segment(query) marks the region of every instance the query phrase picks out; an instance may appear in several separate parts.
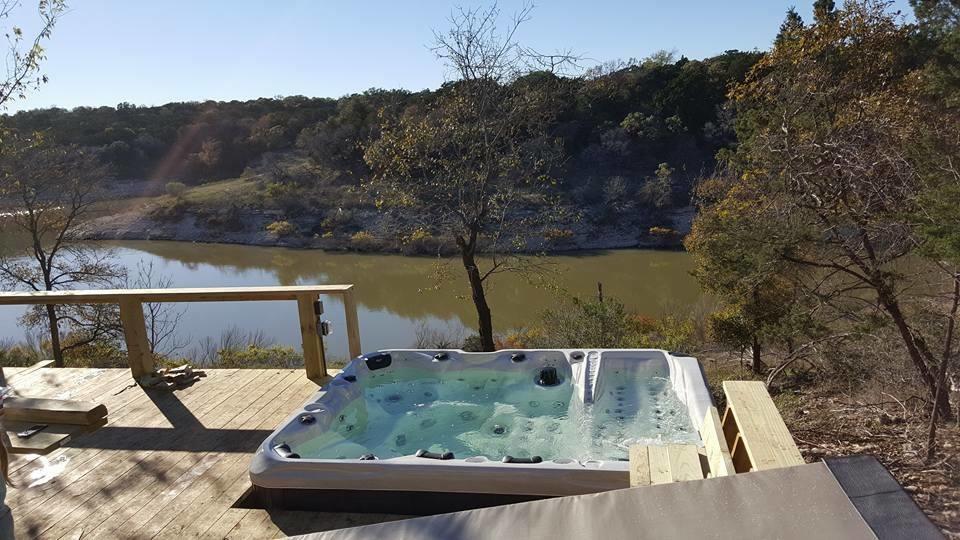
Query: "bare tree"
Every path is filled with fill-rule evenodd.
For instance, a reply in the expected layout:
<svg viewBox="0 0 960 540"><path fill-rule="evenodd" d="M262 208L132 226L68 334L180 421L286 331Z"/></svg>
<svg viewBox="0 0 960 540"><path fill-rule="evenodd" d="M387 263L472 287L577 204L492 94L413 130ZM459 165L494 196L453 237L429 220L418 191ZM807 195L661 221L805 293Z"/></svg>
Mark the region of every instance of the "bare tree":
<svg viewBox="0 0 960 540"><path fill-rule="evenodd" d="M550 203L553 181L548 175L560 154L559 142L548 137L547 129L557 111L551 96L563 82L555 72L575 64L575 58L566 52L548 56L520 46L515 36L520 26L529 19L532 7L523 8L504 29L497 24L501 13L495 5L486 9L462 9L452 14L449 31L435 33L434 53L449 67L453 80L442 87L435 103L424 110L410 108L394 121L387 121L380 138L366 149L365 158L374 173L368 187L381 206L403 206L414 209L409 215L418 216L420 226L454 238L476 308L482 349L494 349L492 317L484 286L490 277L501 272L536 272L543 269L543 263L517 254L530 248L527 238L547 221L560 219L560 205Z"/></svg>
<svg viewBox="0 0 960 540"><path fill-rule="evenodd" d="M0 257L0 281L8 286L38 291L73 288L79 286L107 286L124 278L125 270L115 263L110 249L94 248L77 241L76 232L90 212L95 193L108 174L96 157L75 147L52 147L40 137L24 138L8 132L0 159L0 199L11 205L11 210L0 223L0 230L7 234L24 236L28 246L22 251ZM62 367L64 351L117 335L116 306L58 306L47 305L27 314L25 321L31 325L46 321L56 366ZM60 323L67 324L71 332L70 342L65 344L61 341Z"/></svg>
<svg viewBox="0 0 960 540"><path fill-rule="evenodd" d="M188 343L188 338L179 334L180 323L186 311L186 307L180 307L176 304L156 302L143 303L144 316L147 329L147 338L151 353L156 356L170 356L184 349ZM137 272L132 282L128 284L128 288L157 289L164 289L172 287L172 278L157 274L153 261L146 263L142 260L137 263Z"/></svg>
<svg viewBox="0 0 960 540"><path fill-rule="evenodd" d="M8 49L6 57L6 76L0 83L0 107L5 106L9 101L26 97L26 93L47 81L46 76L39 73L41 62L46 58L42 42L50 38L54 26L66 9L64 0L38 0L37 11L40 21L40 28L31 40L27 38L19 26L13 25L5 29L5 36L8 42ZM12 13L22 4L19 0L0 0L0 22L8 22Z"/></svg>

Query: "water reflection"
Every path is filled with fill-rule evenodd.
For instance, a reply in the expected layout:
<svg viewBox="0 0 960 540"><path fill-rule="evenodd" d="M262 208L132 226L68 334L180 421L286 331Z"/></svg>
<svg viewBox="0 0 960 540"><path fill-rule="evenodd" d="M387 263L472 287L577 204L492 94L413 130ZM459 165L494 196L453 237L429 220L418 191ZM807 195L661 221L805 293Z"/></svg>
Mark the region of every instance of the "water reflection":
<svg viewBox="0 0 960 540"><path fill-rule="evenodd" d="M355 283L360 312L361 336L365 350L413 345L415 329L421 320L434 329L474 327L475 316L459 267L450 265L453 280L434 290L436 259L383 255L341 253L261 247L148 241L102 243L115 248L123 264L133 269L139 260L153 261L157 271L172 278L175 285L183 287L334 283ZM603 282L605 293L620 298L628 307L653 315L691 306L701 295L689 272L693 266L687 254L679 252L619 250L550 257L556 272L552 282L579 296L594 293L598 280ZM184 319L183 332L193 338L219 335L221 330L234 324L247 329L261 328L282 343L300 344L294 307L281 302L191 304ZM528 325L555 299L550 291L535 287L519 276L504 274L495 277L488 293L498 331ZM336 331L327 344L332 356L346 357L346 343L342 323L342 306L334 299L325 299L326 317L334 321ZM19 339L23 332L15 326L18 309L4 308L0 310L0 337Z"/></svg>

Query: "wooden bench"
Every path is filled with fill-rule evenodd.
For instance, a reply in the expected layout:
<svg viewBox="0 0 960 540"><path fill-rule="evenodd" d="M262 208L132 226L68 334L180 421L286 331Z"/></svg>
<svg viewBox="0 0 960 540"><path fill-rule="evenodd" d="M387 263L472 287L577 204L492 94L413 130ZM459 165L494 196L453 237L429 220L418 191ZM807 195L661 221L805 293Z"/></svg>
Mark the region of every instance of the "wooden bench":
<svg viewBox="0 0 960 540"><path fill-rule="evenodd" d="M724 439L729 447L733 465L737 473L801 465L804 461L792 437L769 394L764 383L759 381L725 381L722 386L727 399L727 407L722 419L722 428Z"/></svg>

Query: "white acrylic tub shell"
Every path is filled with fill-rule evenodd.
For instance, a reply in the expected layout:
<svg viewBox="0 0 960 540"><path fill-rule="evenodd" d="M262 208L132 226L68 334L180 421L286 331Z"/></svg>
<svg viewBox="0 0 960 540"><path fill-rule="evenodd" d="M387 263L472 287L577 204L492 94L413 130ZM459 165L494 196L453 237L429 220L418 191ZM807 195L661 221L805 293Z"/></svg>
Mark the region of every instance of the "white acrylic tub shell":
<svg viewBox="0 0 960 540"><path fill-rule="evenodd" d="M465 456L461 459L439 460L408 456L374 460L339 459L285 458L272 449L278 444L297 440L318 425L302 426L298 420L300 414L313 413L321 427L354 399L362 399L358 385L347 381L344 377L352 376L361 379L371 372L361 357L351 362L341 373L322 388L302 407L296 411L258 448L250 467L250 479L256 487L271 489L417 491L558 496L587 493L629 487L629 462L623 461L556 459L534 464L516 463L506 464L479 456ZM425 362L441 351L450 355L444 368L449 372L459 362L466 368L509 360L511 354L523 352L532 365L551 363L572 380L576 397L589 400L603 385L603 359L635 361L662 361L667 364L674 393L687 408L693 427L698 430L712 401L697 358L650 349L618 350L567 349L563 350L511 350L488 353L468 353L457 350L388 350L394 359L407 359ZM600 363L591 376L591 366L598 358Z"/></svg>

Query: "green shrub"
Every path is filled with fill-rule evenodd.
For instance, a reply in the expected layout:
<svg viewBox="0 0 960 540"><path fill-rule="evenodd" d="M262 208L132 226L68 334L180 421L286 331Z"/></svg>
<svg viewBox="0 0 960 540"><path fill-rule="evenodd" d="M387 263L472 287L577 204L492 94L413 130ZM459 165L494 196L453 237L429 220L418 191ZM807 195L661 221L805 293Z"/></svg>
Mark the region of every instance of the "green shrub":
<svg viewBox="0 0 960 540"><path fill-rule="evenodd" d="M217 358L213 363L212 368L295 368L303 365L303 356L291 347L275 345L267 347L251 344L246 347L237 349L231 348L218 350Z"/></svg>
<svg viewBox="0 0 960 540"><path fill-rule="evenodd" d="M403 237L401 250L404 254L411 255L435 255L439 252L440 246L440 241L429 231L421 227L416 229L409 235Z"/></svg>
<svg viewBox="0 0 960 540"><path fill-rule="evenodd" d="M240 209L236 204L232 204L228 207L223 209L212 211L207 217L207 224L211 227L218 228L229 231L238 231L243 230L244 226Z"/></svg>
<svg viewBox="0 0 960 540"><path fill-rule="evenodd" d="M19 344L6 343L0 343L0 366L9 367L26 367L35 364L39 359L35 351L30 350L29 348Z"/></svg>
<svg viewBox="0 0 960 540"><path fill-rule="evenodd" d="M359 231L351 236L350 242L352 247L360 251L372 250L376 248L377 242L375 238L371 233L364 231Z"/></svg>
<svg viewBox="0 0 960 540"><path fill-rule="evenodd" d="M659 318L653 318L636 315L632 315L628 317L629 346L639 348L654 348L670 350L685 350L694 345L693 338L695 331L695 325L692 319L669 315Z"/></svg>
<svg viewBox="0 0 960 540"><path fill-rule="evenodd" d="M556 244L568 242L572 240L574 236L574 232L570 229L562 229L552 228L546 230L543 235L545 240L549 243Z"/></svg>
<svg viewBox="0 0 960 540"><path fill-rule="evenodd" d="M175 181L171 181L166 183L165 188L167 194L178 199L181 198L186 191L187 187L184 183Z"/></svg>
<svg viewBox="0 0 960 540"><path fill-rule="evenodd" d="M535 346L572 348L585 347L608 348L617 348L627 346L628 339L627 313L623 304L613 298L606 298L602 302L594 298L584 299L575 297L564 300L558 307L546 310L542 316L543 331L541 335L546 342L530 344Z"/></svg>
<svg viewBox="0 0 960 540"><path fill-rule="evenodd" d="M154 219L161 221L173 222L180 221L185 215L191 206L181 197L167 203L161 203L154 207L150 212L150 216Z"/></svg>
<svg viewBox="0 0 960 540"><path fill-rule="evenodd" d="M321 222L322 229L333 231L337 231L351 227L354 221L354 216L353 211L338 209L328 213Z"/></svg>
<svg viewBox="0 0 960 540"><path fill-rule="evenodd" d="M668 227L657 226L649 227L648 233L654 236L671 237L675 237L679 235L679 233L673 229Z"/></svg>
<svg viewBox="0 0 960 540"><path fill-rule="evenodd" d="M266 185L266 193L269 198L274 201L279 208L288 215L299 215L306 209L307 194L305 189L290 183L284 183L272 182Z"/></svg>
<svg viewBox="0 0 960 540"><path fill-rule="evenodd" d="M267 225L266 230L278 237L287 237L296 234L297 230L296 226L291 222L284 220L277 220Z"/></svg>
<svg viewBox="0 0 960 540"><path fill-rule="evenodd" d="M119 343L109 340L100 340L72 348L64 352L65 364L72 367L109 368L123 368L129 365L127 353L121 349ZM64 340L64 345L69 345L72 340L68 335Z"/></svg>

